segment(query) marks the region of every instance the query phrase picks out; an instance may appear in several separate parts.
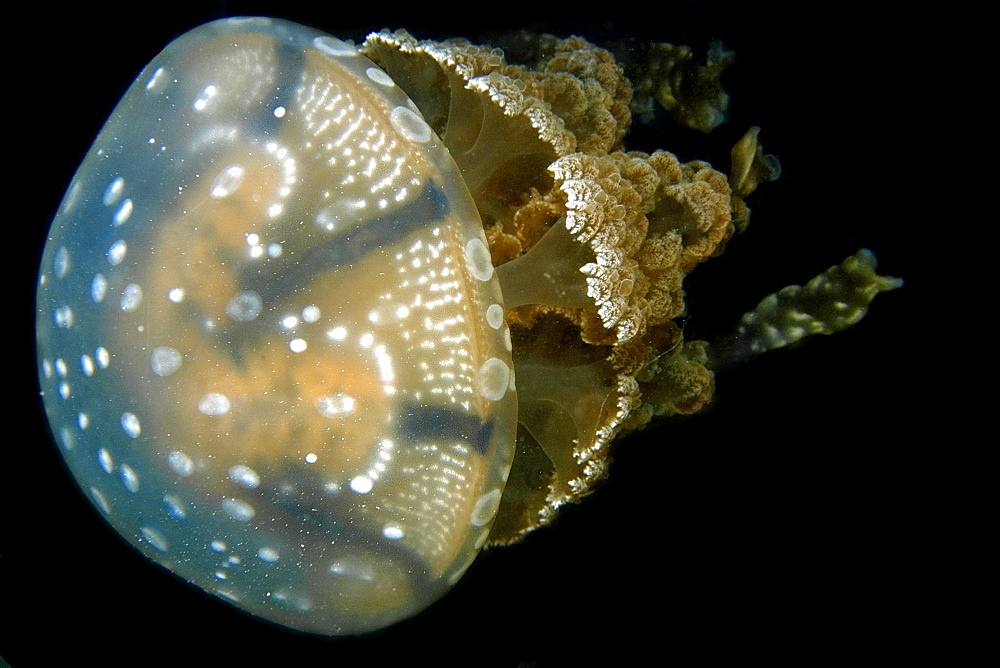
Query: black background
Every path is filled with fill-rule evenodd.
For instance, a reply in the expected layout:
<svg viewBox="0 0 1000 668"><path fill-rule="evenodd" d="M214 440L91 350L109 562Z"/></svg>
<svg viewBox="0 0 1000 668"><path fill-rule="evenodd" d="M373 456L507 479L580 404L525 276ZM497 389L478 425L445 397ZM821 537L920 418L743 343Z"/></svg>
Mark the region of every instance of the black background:
<svg viewBox="0 0 1000 668"><path fill-rule="evenodd" d="M10 52L8 163L19 176L8 188L7 234L15 234L8 281L19 300L14 327L21 347L7 348L17 392L0 470L4 513L0 565L5 621L0 622L0 655L16 666L54 665L69 660L103 665L329 665L363 659L377 665L403 659L449 665L561 665L580 652L593 661L599 647L613 651L625 660L641 651L659 664L680 656L794 658L890 654L895 644L920 642L898 621L920 607L923 594L915 587L923 547L914 527L930 519L916 467L923 456L908 439L921 415L914 359L929 327L915 318L922 288L909 240L928 223L901 209L907 160L899 151L905 140L889 117L905 112L907 67L891 27L822 3L803 3L798 15L765 4L722 2L661 3L662 20L610 2L590 16L579 6L545 9L478 3L450 9L448 4L396 13L375 6L367 18L315 3L174 3L168 11L140 7L129 17L104 7L47 17L43 8L30 26L32 46ZM253 13L284 17L357 41L372 29L404 27L418 37L481 36L485 30L533 29L600 40L627 36L704 47L717 37L738 55L724 82L731 95L731 121L708 136L663 122L626 146L631 149L667 148L684 160L703 159L728 172L728 150L749 125L761 125L764 147L779 157L785 174L752 197L750 231L731 242L725 255L697 269L688 282L687 338L711 338L725 331L763 296L787 284L804 282L863 246L874 250L884 273L907 279L905 289L877 297L870 315L854 329L719 375L715 403L700 416L666 423L618 443L611 477L596 493L518 546L485 552L451 594L418 617L372 636L342 639L305 636L250 618L148 563L105 526L65 470L40 412L33 347L33 296L40 246L66 185L107 116L141 68L175 36L209 19Z"/></svg>

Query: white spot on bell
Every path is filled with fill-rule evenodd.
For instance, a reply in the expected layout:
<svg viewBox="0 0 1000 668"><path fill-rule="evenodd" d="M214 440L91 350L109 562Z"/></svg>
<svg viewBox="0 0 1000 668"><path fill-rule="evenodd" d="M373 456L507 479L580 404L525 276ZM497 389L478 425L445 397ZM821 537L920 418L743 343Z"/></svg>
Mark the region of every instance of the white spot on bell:
<svg viewBox="0 0 1000 668"><path fill-rule="evenodd" d="M103 204L108 207L112 206L117 203L123 193L125 182L122 177L117 177L110 182L105 191L102 198Z"/></svg>
<svg viewBox="0 0 1000 668"><path fill-rule="evenodd" d="M481 281L486 281L492 278L494 270L491 257L488 249L484 242L478 238L473 238L468 241L465 248L465 254L468 268L474 277Z"/></svg>
<svg viewBox="0 0 1000 668"><path fill-rule="evenodd" d="M354 47L347 43L328 35L324 35L313 38L313 45L322 52L335 57L352 56L358 55Z"/></svg>
<svg viewBox="0 0 1000 668"><path fill-rule="evenodd" d="M432 135L431 129L423 118L416 112L408 108L401 106L397 106L390 113L390 122L394 129L406 138L417 143L426 143L431 139Z"/></svg>
<svg viewBox="0 0 1000 668"><path fill-rule="evenodd" d="M221 506L225 513L234 519L242 522L246 522L253 518L255 514L254 508L248 503L237 499L227 498L222 501Z"/></svg>
<svg viewBox="0 0 1000 668"><path fill-rule="evenodd" d="M389 540L398 540L404 537L404 532L402 528L395 524L386 524L383 528L382 535Z"/></svg>
<svg viewBox="0 0 1000 668"><path fill-rule="evenodd" d="M54 323L58 327L67 329L72 327L74 323L74 313L70 306L63 306L56 309L53 314Z"/></svg>
<svg viewBox="0 0 1000 668"><path fill-rule="evenodd" d="M98 452L98 462L101 468L105 473L110 474L114 468L113 458L106 448L101 448Z"/></svg>
<svg viewBox="0 0 1000 668"><path fill-rule="evenodd" d="M170 515L176 519L181 520L186 519L187 511L182 501L178 497L169 494L165 494L162 500Z"/></svg>
<svg viewBox="0 0 1000 668"><path fill-rule="evenodd" d="M111 513L111 507L103 493L95 487L90 487L89 489L90 493L96 504L104 513L109 514Z"/></svg>
<svg viewBox="0 0 1000 668"><path fill-rule="evenodd" d="M142 301L143 296L141 287L133 283L126 286L122 294L120 302L121 309L126 312L133 312L138 308Z"/></svg>
<svg viewBox="0 0 1000 668"><path fill-rule="evenodd" d="M228 470L229 477L232 481L246 488L255 488L259 486L260 482L259 474L251 468L245 465L234 465Z"/></svg>
<svg viewBox="0 0 1000 668"><path fill-rule="evenodd" d="M475 526L483 526L489 523L495 515L499 507L502 492L498 489L494 489L477 500L472 512L471 519L471 523Z"/></svg>
<svg viewBox="0 0 1000 668"><path fill-rule="evenodd" d="M243 167L237 164L233 164L226 167L219 173L211 187L210 192L211 198L220 199L227 197L240 187L244 179L245 171Z"/></svg>
<svg viewBox="0 0 1000 668"><path fill-rule="evenodd" d="M320 309L314 305L310 305L303 308L302 313L302 319L308 323L315 323L320 317Z"/></svg>
<svg viewBox="0 0 1000 668"><path fill-rule="evenodd" d="M509 366L503 361L497 358L490 358L480 366L478 374L478 388L480 395L487 399L496 401L502 398L506 394L509 384L511 371Z"/></svg>
<svg viewBox="0 0 1000 668"><path fill-rule="evenodd" d="M111 245L108 250L106 256L109 263L113 266L119 265L124 259L127 254L127 243L123 240L118 240Z"/></svg>
<svg viewBox="0 0 1000 668"><path fill-rule="evenodd" d="M169 376L178 370L182 364L183 358L180 352L172 347L164 346L153 348L151 355L151 367L154 373L161 377Z"/></svg>
<svg viewBox="0 0 1000 668"><path fill-rule="evenodd" d="M373 481L369 478L365 476L358 476L351 480L350 485L351 489L358 494L366 494L370 492L373 487Z"/></svg>
<svg viewBox="0 0 1000 668"><path fill-rule="evenodd" d="M213 85L208 85L203 90L200 96L195 101L193 105L194 109L198 111L203 111L208 107L209 103L218 93L218 88Z"/></svg>
<svg viewBox="0 0 1000 668"><path fill-rule="evenodd" d="M119 226L128 221L134 209L133 201L130 199L125 199L122 203L118 210L116 212L113 218L113 222L114 226Z"/></svg>
<svg viewBox="0 0 1000 668"><path fill-rule="evenodd" d="M147 526L144 526L139 528L141 533L149 545L160 552L166 552L168 548L168 544L166 538L157 530Z"/></svg>
<svg viewBox="0 0 1000 668"><path fill-rule="evenodd" d="M145 86L146 90L152 90L157 87L158 84L166 78L166 70L162 67L158 67L155 71Z"/></svg>
<svg viewBox="0 0 1000 668"><path fill-rule="evenodd" d="M139 479L137 473L129 465L122 465L120 468L121 479L125 487L129 492L134 493L138 492L139 488Z"/></svg>
<svg viewBox="0 0 1000 668"><path fill-rule="evenodd" d="M270 563L276 562L279 558L279 553L274 548L268 547L264 547L257 551L257 557L262 561Z"/></svg>
<svg viewBox="0 0 1000 668"><path fill-rule="evenodd" d="M489 306L486 311L486 318L488 325L494 329L499 329L502 325L504 321L504 309L498 304L494 303Z"/></svg>
<svg viewBox="0 0 1000 668"><path fill-rule="evenodd" d="M141 433L141 425L138 417L134 414L130 412L124 412L121 417L121 425L126 434L132 438L137 438Z"/></svg>
<svg viewBox="0 0 1000 668"><path fill-rule="evenodd" d="M262 310L262 300L259 294L252 290L237 292L227 303L225 310L227 314L234 320L240 322L248 322L252 321L258 317Z"/></svg>
<svg viewBox="0 0 1000 668"><path fill-rule="evenodd" d="M93 277L91 284L91 299L96 303L101 303L105 297L108 285L107 279L102 274L98 273Z"/></svg>
<svg viewBox="0 0 1000 668"><path fill-rule="evenodd" d="M325 417L330 418L342 417L353 412L356 403L353 397L342 394L336 394L317 398L315 402L315 406L318 412Z"/></svg>
<svg viewBox="0 0 1000 668"><path fill-rule="evenodd" d="M394 87L395 84L392 78L382 70L376 67L368 67L365 71L366 76L372 81L378 84L388 87Z"/></svg>
<svg viewBox="0 0 1000 668"><path fill-rule="evenodd" d="M188 455L180 451L173 451L168 454L167 459L168 466L177 474L184 477L190 476L194 470L194 464Z"/></svg>
<svg viewBox="0 0 1000 668"><path fill-rule="evenodd" d="M231 404L228 398L224 394L218 393L208 393L201 398L198 405L198 410L205 415L210 416L218 416L227 414L231 408Z"/></svg>
<svg viewBox="0 0 1000 668"><path fill-rule="evenodd" d="M68 250L64 246L59 248L54 257L54 270L57 278L64 278L68 273L71 266L70 257Z"/></svg>

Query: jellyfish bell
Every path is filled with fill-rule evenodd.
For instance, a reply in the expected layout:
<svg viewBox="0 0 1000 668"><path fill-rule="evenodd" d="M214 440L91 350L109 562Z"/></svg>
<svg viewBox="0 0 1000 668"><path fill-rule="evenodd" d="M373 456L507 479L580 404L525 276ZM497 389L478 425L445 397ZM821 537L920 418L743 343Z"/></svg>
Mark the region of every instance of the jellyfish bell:
<svg viewBox="0 0 1000 668"><path fill-rule="evenodd" d="M91 193L71 184L61 217L93 203L104 244L84 249L85 233L68 233L45 253L40 299L40 366L54 434L91 503L112 520L127 514L119 531L155 560L237 606L292 627L323 633L359 633L413 613L452 584L484 541L511 542L544 523L605 476L610 442L655 416L696 411L711 397L713 380L707 344L685 341L674 320L683 310L679 283L693 267L717 252L732 233L741 197L727 178L704 163L684 163L668 153L621 154L627 83L609 55L578 39L560 44L550 78L511 71L496 50L422 43L401 33L376 34L363 49L381 68L357 71L354 78L379 91L403 89L410 98L372 113L398 142L425 144L440 135L475 202L480 230L450 233L449 243L408 237L457 211L447 167L395 163L380 134L367 134L334 157L355 170L332 184L311 185L300 149L330 163L339 144L330 133L331 119L304 119L312 109L338 112L330 80L307 75L310 58L359 59L339 43L310 32L310 48L280 41L300 30L282 23L229 23L212 28L250 36L235 52L212 60L231 69L219 80L243 88L239 97L205 81L171 98L196 120L183 143L168 146L128 116L127 130L142 135L150 154L143 168L108 172ZM411 529L446 524L439 515L415 520L402 509L441 506L429 492L441 477L473 479L473 488L444 512L466 518L452 539ZM459 302L470 308L380 339L387 326L453 307L449 282L481 286ZM184 86L184 76L157 60L139 78L140 96L161 95L158 85ZM407 471L428 467L424 480L368 503L400 460ZM520 459L502 496L513 436L513 415L481 406L511 400L517 388ZM573 113L551 114L595 81L605 94ZM254 129L233 123L232 108L267 101ZM357 185L371 156L388 156L389 175ZM64 405L83 401L82 386L102 374L111 376L88 408ZM402 179L409 190L398 200L373 196L383 179ZM129 188L178 191L155 215L141 209L157 198ZM118 318L104 329L77 334L102 308ZM440 455L429 464L401 455L402 442ZM53 287L80 274L88 279L72 300ZM445 583L413 607L414 581ZM350 626L344 617L374 601L366 626ZM441 382L463 374L468 406ZM276 101L256 77L267 73L289 99ZM441 438L457 439L466 453L442 452ZM331 455L304 446L325 440L340 445ZM352 297L310 289L320 285L355 291ZM123 407L108 388L127 389L130 405ZM492 340L491 352L480 352L465 340ZM352 132L367 132L366 125L345 111ZM165 156L177 148L190 152L182 163ZM406 238L387 248L386 229ZM148 167L154 183L131 177ZM305 203L294 189L316 187ZM421 326L441 337L417 339ZM446 342L452 355L430 358ZM278 51L273 63L255 50ZM403 383L402 364L417 384ZM292 231L277 228L288 214ZM152 506L133 503L147 494ZM484 533L496 514L492 538Z"/></svg>
<svg viewBox="0 0 1000 668"><path fill-rule="evenodd" d="M38 297L41 377L49 420L65 458L87 495L118 531L148 556L200 587L268 619L315 633L352 634L378 629L422 610L456 581L486 541L513 455L516 407L509 339L504 320L486 317L503 304L477 212L445 148L389 77L344 41L270 18L211 23L180 38L145 69L110 119L66 193L43 258Z"/></svg>

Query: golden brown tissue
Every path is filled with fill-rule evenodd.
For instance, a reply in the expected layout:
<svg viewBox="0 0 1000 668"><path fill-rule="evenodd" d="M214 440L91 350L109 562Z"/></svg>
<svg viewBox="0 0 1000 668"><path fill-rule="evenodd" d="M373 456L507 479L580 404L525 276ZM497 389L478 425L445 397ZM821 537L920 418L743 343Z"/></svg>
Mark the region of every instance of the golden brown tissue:
<svg viewBox="0 0 1000 668"><path fill-rule="evenodd" d="M697 412L711 400L714 389L713 348L706 341L685 341L677 319L685 313L683 281L699 264L722 253L733 234L746 228L750 214L744 198L781 173L777 159L762 152L757 128L750 128L733 149L729 176L699 160L683 163L668 151L625 151L633 111L654 98L683 124L707 132L722 122L728 101L718 79L734 55L714 44L704 64L697 64L688 48L657 44L627 66L639 89L639 105L634 104L634 85L611 53L580 38L519 35L518 52L530 54L525 65L511 64L499 48L473 45L464 40L421 41L399 30L370 35L362 49L409 94L449 148L479 209L505 298L512 335L519 402L518 452L489 541L494 544L511 543L553 519L559 507L584 496L607 474L611 442L659 417ZM901 283L875 274L874 257L862 250L848 270L822 274L824 289L798 291L811 299L814 313L837 313L847 301L856 323L875 294ZM794 319L804 305L790 297L775 300L769 319ZM818 314L802 335L824 332Z"/></svg>

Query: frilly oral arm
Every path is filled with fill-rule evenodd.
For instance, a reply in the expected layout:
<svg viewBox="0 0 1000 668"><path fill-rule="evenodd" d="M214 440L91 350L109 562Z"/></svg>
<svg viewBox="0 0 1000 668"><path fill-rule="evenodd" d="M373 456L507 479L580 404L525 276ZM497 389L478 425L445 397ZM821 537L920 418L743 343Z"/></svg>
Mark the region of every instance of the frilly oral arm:
<svg viewBox="0 0 1000 668"><path fill-rule="evenodd" d="M711 368L719 370L753 358L765 352L790 345L816 334L832 334L843 330L859 322L867 312L868 306L879 292L896 289L903 285L902 279L876 274L877 259L869 249L862 249L853 255L810 280L805 286L793 285L784 288L762 300L755 309L745 314L734 332L718 340L712 345Z"/></svg>

